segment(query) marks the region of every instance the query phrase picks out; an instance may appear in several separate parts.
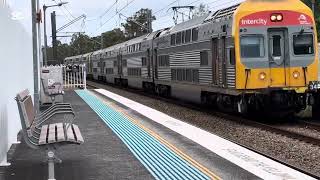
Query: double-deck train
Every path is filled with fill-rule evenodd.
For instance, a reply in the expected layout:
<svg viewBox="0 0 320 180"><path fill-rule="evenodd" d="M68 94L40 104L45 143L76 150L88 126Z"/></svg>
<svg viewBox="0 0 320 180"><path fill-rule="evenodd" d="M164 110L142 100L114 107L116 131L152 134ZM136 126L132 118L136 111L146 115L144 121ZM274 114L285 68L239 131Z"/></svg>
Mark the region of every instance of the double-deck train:
<svg viewBox="0 0 320 180"><path fill-rule="evenodd" d="M188 101L199 103L213 104L223 109L235 110L242 113L250 111L261 111L279 113L294 113L305 109L308 104L313 106L315 114L319 111L318 80L318 52L316 28L312 10L299 0L248 0L242 3L210 13L201 17L197 17L169 28L162 29L107 48L86 54L65 58L65 64L86 63L87 67L88 78L118 85L137 88L157 93L162 96L169 96Z"/></svg>

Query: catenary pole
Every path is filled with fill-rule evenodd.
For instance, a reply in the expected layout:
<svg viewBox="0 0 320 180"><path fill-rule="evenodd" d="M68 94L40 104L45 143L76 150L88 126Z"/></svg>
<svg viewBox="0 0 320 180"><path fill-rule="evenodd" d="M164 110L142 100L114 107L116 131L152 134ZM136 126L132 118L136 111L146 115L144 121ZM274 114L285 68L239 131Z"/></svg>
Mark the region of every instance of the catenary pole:
<svg viewBox="0 0 320 180"><path fill-rule="evenodd" d="M32 19L32 30L33 52L33 67L34 85L34 103L36 111L39 112L39 77L38 60L38 52L37 27L37 19L36 21L37 13L37 6L36 8L37 2L39 0L31 0Z"/></svg>

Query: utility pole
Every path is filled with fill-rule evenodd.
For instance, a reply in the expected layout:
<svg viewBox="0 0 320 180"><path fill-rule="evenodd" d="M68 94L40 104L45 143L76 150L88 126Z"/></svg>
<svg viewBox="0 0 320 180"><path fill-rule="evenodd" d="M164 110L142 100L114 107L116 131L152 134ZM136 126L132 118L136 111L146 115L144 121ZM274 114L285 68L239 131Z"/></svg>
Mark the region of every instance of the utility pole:
<svg viewBox="0 0 320 180"><path fill-rule="evenodd" d="M103 37L103 33L101 33L101 48L102 50L104 46Z"/></svg>
<svg viewBox="0 0 320 180"><path fill-rule="evenodd" d="M56 15L54 10L51 14L51 18L52 32L52 39L53 55L53 60L57 62L56 63L60 64L62 63L58 61L57 56L57 42L56 27Z"/></svg>
<svg viewBox="0 0 320 180"><path fill-rule="evenodd" d="M147 15L147 25L148 33L151 33L153 31L152 26L152 10L150 10L152 9L148 10Z"/></svg>
<svg viewBox="0 0 320 180"><path fill-rule="evenodd" d="M36 111L37 112L39 112L39 80L38 57L38 43L37 36L38 38L37 31L37 1L39 0L31 0L32 19L32 32L33 50L33 67L34 85L34 103Z"/></svg>
<svg viewBox="0 0 320 180"><path fill-rule="evenodd" d="M55 5L48 5L50 6L43 5L44 22L44 43L43 58L44 65L46 66L48 61L47 56L47 41L46 26L46 10L49 8L59 6L59 7L63 5L69 3L67 2L61 2Z"/></svg>

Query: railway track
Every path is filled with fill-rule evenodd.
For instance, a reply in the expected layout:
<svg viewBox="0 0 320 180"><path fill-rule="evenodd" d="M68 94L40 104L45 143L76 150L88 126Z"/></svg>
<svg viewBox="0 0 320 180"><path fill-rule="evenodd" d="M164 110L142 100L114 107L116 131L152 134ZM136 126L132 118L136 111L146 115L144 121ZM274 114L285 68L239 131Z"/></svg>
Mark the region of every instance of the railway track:
<svg viewBox="0 0 320 180"><path fill-rule="evenodd" d="M318 132L319 138L301 133L298 133L292 129L277 125L269 124L260 122L232 114L227 114L222 112L214 111L211 109L201 106L176 100L171 98L164 98L153 94L145 93L144 91L135 89L127 88L122 88L112 85L106 85L111 87L118 88L134 93L151 98L153 98L173 104L181 106L195 110L207 113L215 117L219 118L223 120L233 121L238 123L244 125L256 128L272 133L287 137L295 141L299 141L310 144L320 147L320 125L315 122L312 122L300 120L296 120L296 125L298 124L300 128L304 128L307 130L314 130ZM257 153L267 157L285 165L292 168L316 178L320 178L309 171L286 162L273 157L267 154L248 146L235 141L231 139L226 136L218 134L223 138ZM87 86L94 88L100 88L104 89L105 84L95 82L87 81Z"/></svg>
<svg viewBox="0 0 320 180"><path fill-rule="evenodd" d="M301 120L297 120L298 123L300 127L299 128L307 127L306 130L313 130L311 129L318 131L319 137L319 138L317 138L313 136L309 136L304 134L300 134L296 132L290 128L285 128L278 125L273 125L265 123L262 123L254 120L250 120L250 119L224 113L210 110L208 108L194 105L194 104L178 101L174 99L169 98L165 98L158 96L150 94L148 94L140 90L130 89L126 88L125 90L145 96L168 102L174 104L184 106L188 108L195 109L193 110L203 111L212 115L217 116L220 118L239 122L239 123L254 127L281 135L301 141L315 145L320 146L320 125L319 123ZM95 88L103 88L103 84L101 84L94 82L90 82L89 81L88 86Z"/></svg>

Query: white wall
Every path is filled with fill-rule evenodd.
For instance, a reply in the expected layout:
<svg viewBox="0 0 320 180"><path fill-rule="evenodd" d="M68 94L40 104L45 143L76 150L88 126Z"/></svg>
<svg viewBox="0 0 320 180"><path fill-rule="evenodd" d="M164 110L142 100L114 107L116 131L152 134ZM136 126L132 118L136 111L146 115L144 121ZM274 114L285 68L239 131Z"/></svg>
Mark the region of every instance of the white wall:
<svg viewBox="0 0 320 180"><path fill-rule="evenodd" d="M26 88L28 88L33 95L33 71L32 48L31 29L27 29L31 26L31 10L29 14L20 14L15 8L11 6L12 10L0 1L0 76L0 166L6 164L6 153L12 144L17 141L17 134L21 128L19 114L16 103L14 99L16 93ZM30 0L18 0L20 2L29 4L23 9L27 12L30 8ZM18 12L18 18L16 17Z"/></svg>

